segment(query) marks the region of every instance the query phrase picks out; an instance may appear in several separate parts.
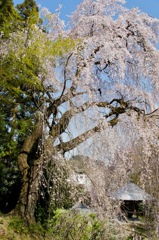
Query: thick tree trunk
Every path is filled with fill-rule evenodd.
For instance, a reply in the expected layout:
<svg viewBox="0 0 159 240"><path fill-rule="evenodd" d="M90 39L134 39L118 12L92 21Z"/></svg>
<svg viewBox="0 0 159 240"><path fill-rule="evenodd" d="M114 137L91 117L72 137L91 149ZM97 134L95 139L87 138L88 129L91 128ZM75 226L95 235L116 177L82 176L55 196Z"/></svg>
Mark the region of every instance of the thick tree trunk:
<svg viewBox="0 0 159 240"><path fill-rule="evenodd" d="M22 178L22 186L18 202L15 209L15 212L23 217L25 216L25 211L27 203L27 196L28 192L29 178L28 180L29 169L30 169L28 164L27 161L27 154L23 153L19 153L21 154L18 157L18 162L19 168Z"/></svg>
<svg viewBox="0 0 159 240"><path fill-rule="evenodd" d="M29 223L35 220L35 215L34 217L35 210L39 195L40 192L39 191L41 183L42 170L43 164L43 157L40 158L40 159L36 161L31 169L30 175L29 178L29 183L27 187L28 187L26 202L25 213L25 217Z"/></svg>
<svg viewBox="0 0 159 240"><path fill-rule="evenodd" d="M15 213L19 215L20 215L27 220L31 220L31 216L33 216L33 214L28 214L28 201L30 197L30 193L29 195L31 184L31 178L32 176L36 177L35 176L34 172L36 164L34 163L33 167L30 170L30 167L28 163L28 155L32 149L33 146L37 139L41 136L42 130L42 122L40 121L37 125L33 133L25 140L21 151L18 157L18 164L22 179L22 186L21 191L18 202L15 209ZM35 178L34 182L35 181L36 182L38 178Z"/></svg>
<svg viewBox="0 0 159 240"><path fill-rule="evenodd" d="M35 130L33 135L29 137L28 138L24 143L23 148L20 154L19 153L18 162L20 171L22 175L22 187L19 199L17 205L15 209L15 212L22 217L28 222L26 223L31 223L35 221L35 217L34 215L36 206L40 192L41 182L41 178L43 174L43 168L44 162L48 161L52 156L55 152L55 148L53 148L53 140L52 136L49 137L45 143L44 147L43 152L39 158L39 159L35 160L32 166L30 168L27 162L28 154L27 152L30 152L36 140L40 137L41 133L41 130L38 131L40 124Z"/></svg>
<svg viewBox="0 0 159 240"><path fill-rule="evenodd" d="M39 159L35 161L34 162L34 163L30 170L29 181L27 187L27 192L25 204L25 210L24 215L27 221L27 222L32 223L30 222L35 221L35 210L39 196L39 194L41 194L40 190L42 177L43 175L43 170L44 164L48 162L52 157L55 153L55 148L53 148L52 141L52 136L50 136L47 140L44 147L43 152L43 153Z"/></svg>

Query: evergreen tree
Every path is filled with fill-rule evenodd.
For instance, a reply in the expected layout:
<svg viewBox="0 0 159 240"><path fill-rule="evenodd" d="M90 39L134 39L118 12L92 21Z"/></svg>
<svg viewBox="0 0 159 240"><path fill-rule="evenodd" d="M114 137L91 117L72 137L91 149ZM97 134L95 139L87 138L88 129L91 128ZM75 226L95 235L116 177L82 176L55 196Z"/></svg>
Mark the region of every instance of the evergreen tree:
<svg viewBox="0 0 159 240"><path fill-rule="evenodd" d="M16 30L19 20L20 17L17 12L15 8L12 0L3 0L1 1L0 2L0 31L2 31L5 36L8 37L10 32Z"/></svg>
<svg viewBox="0 0 159 240"><path fill-rule="evenodd" d="M0 211L5 213L14 208L17 201L21 185L20 177L17 162L17 157L24 140L32 130L36 121L33 118L35 111L35 105L31 98L36 85L37 93L40 86L37 76L38 72L39 62L34 51L35 43L29 48L26 43L27 42L25 34L23 33L24 27L24 20L14 7L12 0L2 0L0 3L0 30L2 33L0 40L1 47L0 49L2 53L0 56L0 130ZM27 34L27 39L32 38L31 34Z"/></svg>
<svg viewBox="0 0 159 240"><path fill-rule="evenodd" d="M30 23L31 24L38 24L42 23L42 21L39 17L39 10L37 5L35 1L33 0L25 0L22 4L18 4L17 7L17 8L19 11L19 13L25 23L25 26Z"/></svg>
<svg viewBox="0 0 159 240"><path fill-rule="evenodd" d="M23 170L21 171L22 166L25 162L22 160L17 161L19 153L27 154L27 166L28 169L32 168L35 160L39 157L41 153L39 149L41 138L42 125L41 124L41 112L44 106L44 100L46 97L45 89L42 80L46 76L45 62L46 58L54 67L54 56L60 54L68 48L69 41L61 40L54 43L47 38L47 34L39 29L39 18L38 9L34 1L26 1L21 5L19 7L18 24L16 18L12 18L12 24L15 28L15 32L13 28L8 29L8 38L1 37L0 42L0 68L0 138L1 147L0 145L0 211L7 212L14 208L17 200L19 196L19 192L21 187L21 178L23 183ZM38 129L39 134L28 153L24 150L23 145L26 139L36 131ZM5 21L4 27L10 24L10 18L8 17ZM13 5L13 13L17 13ZM30 169L27 175L27 177L30 177ZM21 172L21 176L20 175L19 169Z"/></svg>

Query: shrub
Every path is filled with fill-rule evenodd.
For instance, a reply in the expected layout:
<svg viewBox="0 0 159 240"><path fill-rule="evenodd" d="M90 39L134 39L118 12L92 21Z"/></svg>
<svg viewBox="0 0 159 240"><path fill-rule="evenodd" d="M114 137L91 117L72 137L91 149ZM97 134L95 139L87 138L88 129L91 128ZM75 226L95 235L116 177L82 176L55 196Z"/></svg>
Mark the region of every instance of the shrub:
<svg viewBox="0 0 159 240"><path fill-rule="evenodd" d="M85 212L74 212L70 210L59 209L54 212L54 216L49 222L49 230L54 240L93 240L120 240L127 239L130 233L124 229L122 229L122 226L116 222L111 221L108 219L104 218L101 220L98 216L97 214Z"/></svg>
<svg viewBox="0 0 159 240"><path fill-rule="evenodd" d="M95 214L93 214L75 213L69 210L68 211L60 209L59 209L55 211L55 214L53 218L49 222L49 227L51 232L52 230L53 239L58 240L66 239L69 240L73 239L78 240L88 240L88 239L92 240L96 240L101 239L101 236L103 231L102 227L102 223L96 218Z"/></svg>

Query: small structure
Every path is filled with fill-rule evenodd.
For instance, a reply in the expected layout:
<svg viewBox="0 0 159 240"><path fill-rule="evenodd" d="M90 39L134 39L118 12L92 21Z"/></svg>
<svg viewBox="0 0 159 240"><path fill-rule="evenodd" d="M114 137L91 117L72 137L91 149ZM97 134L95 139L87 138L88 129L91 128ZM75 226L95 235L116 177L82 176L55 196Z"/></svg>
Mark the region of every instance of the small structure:
<svg viewBox="0 0 159 240"><path fill-rule="evenodd" d="M69 164L72 171L72 173L70 177L71 181L75 182L76 184L81 186L82 187L87 191L90 189L91 183L91 182L87 174L86 175L87 170L87 166L89 163L89 158L79 155L75 156L73 156L72 159L69 160Z"/></svg>
<svg viewBox="0 0 159 240"><path fill-rule="evenodd" d="M121 206L121 210L125 212L125 213L128 218L132 218L133 214L137 215L136 216L136 218L138 218L139 208L140 203L143 203L144 201L148 201L152 200L152 197L143 190L133 183L128 183L130 184L127 184L115 192L111 194L111 198L116 199L114 200L119 200L123 201L122 205Z"/></svg>
<svg viewBox="0 0 159 240"><path fill-rule="evenodd" d="M93 210L89 208L86 204L83 203L83 201L80 201L74 205L71 209L73 211L77 213L88 214L92 213L93 211Z"/></svg>

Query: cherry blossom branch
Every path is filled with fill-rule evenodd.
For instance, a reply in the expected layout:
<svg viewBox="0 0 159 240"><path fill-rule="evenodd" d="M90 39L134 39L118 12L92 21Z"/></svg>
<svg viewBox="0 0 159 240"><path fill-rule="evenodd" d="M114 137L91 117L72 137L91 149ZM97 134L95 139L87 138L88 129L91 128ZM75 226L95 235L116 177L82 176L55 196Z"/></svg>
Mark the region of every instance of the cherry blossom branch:
<svg viewBox="0 0 159 240"><path fill-rule="evenodd" d="M56 146L56 149L60 151L63 151L64 153L73 149L79 145L81 143L91 137L96 133L98 133L102 131L107 128L108 125L107 124L99 123L99 124L90 130L87 131L82 134L81 134L77 137L67 142L60 143L60 144Z"/></svg>

